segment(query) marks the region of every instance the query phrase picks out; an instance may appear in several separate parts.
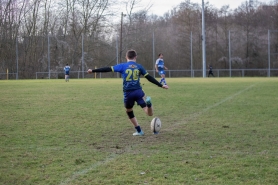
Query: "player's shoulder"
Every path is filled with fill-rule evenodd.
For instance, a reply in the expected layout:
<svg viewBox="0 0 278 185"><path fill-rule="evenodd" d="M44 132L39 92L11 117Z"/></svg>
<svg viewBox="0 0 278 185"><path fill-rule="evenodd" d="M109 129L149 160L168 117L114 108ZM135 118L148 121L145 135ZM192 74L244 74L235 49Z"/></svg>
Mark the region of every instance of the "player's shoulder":
<svg viewBox="0 0 278 185"><path fill-rule="evenodd" d="M110 69L115 70L126 70L124 69L128 68L128 64L125 62L123 62L118 64L110 67L112 68Z"/></svg>
<svg viewBox="0 0 278 185"><path fill-rule="evenodd" d="M127 64L123 62L121 63L119 63L111 67L121 66L125 66Z"/></svg>

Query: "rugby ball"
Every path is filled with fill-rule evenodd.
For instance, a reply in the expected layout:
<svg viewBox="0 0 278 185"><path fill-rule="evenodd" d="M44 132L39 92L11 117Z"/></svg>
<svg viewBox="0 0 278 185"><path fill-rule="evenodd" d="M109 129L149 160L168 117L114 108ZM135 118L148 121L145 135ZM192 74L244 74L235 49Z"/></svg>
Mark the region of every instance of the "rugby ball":
<svg viewBox="0 0 278 185"><path fill-rule="evenodd" d="M156 117L152 119L151 124L151 130L154 134L158 134L161 129L162 124L160 119L157 117Z"/></svg>

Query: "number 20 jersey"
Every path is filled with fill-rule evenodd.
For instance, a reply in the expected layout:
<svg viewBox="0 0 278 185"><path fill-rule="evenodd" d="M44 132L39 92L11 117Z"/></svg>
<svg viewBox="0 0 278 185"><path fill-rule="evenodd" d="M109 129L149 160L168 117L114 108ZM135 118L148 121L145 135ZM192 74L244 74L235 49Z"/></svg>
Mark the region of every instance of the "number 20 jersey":
<svg viewBox="0 0 278 185"><path fill-rule="evenodd" d="M112 71L121 73L123 80L123 91L125 92L132 91L138 89L142 89L141 85L140 84L140 75L143 75L144 77L148 75L147 71L143 68L143 66L133 61L127 61L129 62L119 64L111 67L112 69Z"/></svg>

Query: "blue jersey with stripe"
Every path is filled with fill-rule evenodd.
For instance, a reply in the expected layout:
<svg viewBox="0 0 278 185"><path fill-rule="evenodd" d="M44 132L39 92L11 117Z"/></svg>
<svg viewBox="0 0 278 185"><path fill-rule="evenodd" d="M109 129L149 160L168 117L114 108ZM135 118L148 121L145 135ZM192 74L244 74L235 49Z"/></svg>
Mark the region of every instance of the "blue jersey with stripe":
<svg viewBox="0 0 278 185"><path fill-rule="evenodd" d="M131 91L138 89L142 89L141 85L140 84L140 75L141 75L145 76L149 74L147 72L143 67L143 66L133 61L127 61L129 62L119 64L111 67L112 69L112 71L121 73L123 80L123 90L124 92Z"/></svg>
<svg viewBox="0 0 278 185"><path fill-rule="evenodd" d="M160 71L164 70L164 60L159 58L159 59L156 60L156 64L158 68L159 72Z"/></svg>
<svg viewBox="0 0 278 185"><path fill-rule="evenodd" d="M70 69L70 66L65 66L64 69L65 73L69 73Z"/></svg>

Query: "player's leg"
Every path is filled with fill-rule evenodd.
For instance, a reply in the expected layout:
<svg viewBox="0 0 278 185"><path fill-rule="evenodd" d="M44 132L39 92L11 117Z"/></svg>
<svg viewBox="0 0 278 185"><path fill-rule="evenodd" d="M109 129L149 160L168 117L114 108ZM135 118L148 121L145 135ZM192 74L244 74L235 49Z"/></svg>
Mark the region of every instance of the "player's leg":
<svg viewBox="0 0 278 185"><path fill-rule="evenodd" d="M132 134L135 136L140 136L144 135L144 133L139 124L138 123L138 122L133 112L133 109L131 108L126 108L126 112L128 116L130 121L134 126L134 127L136 130L136 132Z"/></svg>
<svg viewBox="0 0 278 185"><path fill-rule="evenodd" d="M126 109L126 112L128 116L130 121L134 126L135 127L139 126L138 122L133 112L133 111L132 107L131 109Z"/></svg>
<svg viewBox="0 0 278 185"><path fill-rule="evenodd" d="M126 110L126 112L130 121L134 126L136 130L136 132L132 134L135 136L140 136L144 135L144 133L139 124L138 123L138 122L135 116L133 111L134 101L134 93L128 93L130 94L125 93L124 96L124 103Z"/></svg>
<svg viewBox="0 0 278 185"><path fill-rule="evenodd" d="M66 75L66 81L69 81L69 72L67 70Z"/></svg>
<svg viewBox="0 0 278 185"><path fill-rule="evenodd" d="M136 101L138 105L140 105L143 110L148 116L152 116L153 114L153 110L151 101L151 97L147 96L145 96L145 94L143 90L140 92L138 92Z"/></svg>
<svg viewBox="0 0 278 185"><path fill-rule="evenodd" d="M163 81L163 76L160 72L159 70L159 73L161 77L159 84L160 82L162 85Z"/></svg>
<svg viewBox="0 0 278 185"><path fill-rule="evenodd" d="M163 79L164 81L163 73L164 75L163 71L158 71L158 75L159 74L161 78L159 83L162 83L160 84L164 83Z"/></svg>
<svg viewBox="0 0 278 185"><path fill-rule="evenodd" d="M153 109L151 101L151 97L147 96L145 102L146 103L143 103L140 105L144 111L148 116L152 116L153 114Z"/></svg>
<svg viewBox="0 0 278 185"><path fill-rule="evenodd" d="M162 80L161 78L162 83L164 83L164 85L167 85L165 78L165 72L163 71L161 71L161 76Z"/></svg>

